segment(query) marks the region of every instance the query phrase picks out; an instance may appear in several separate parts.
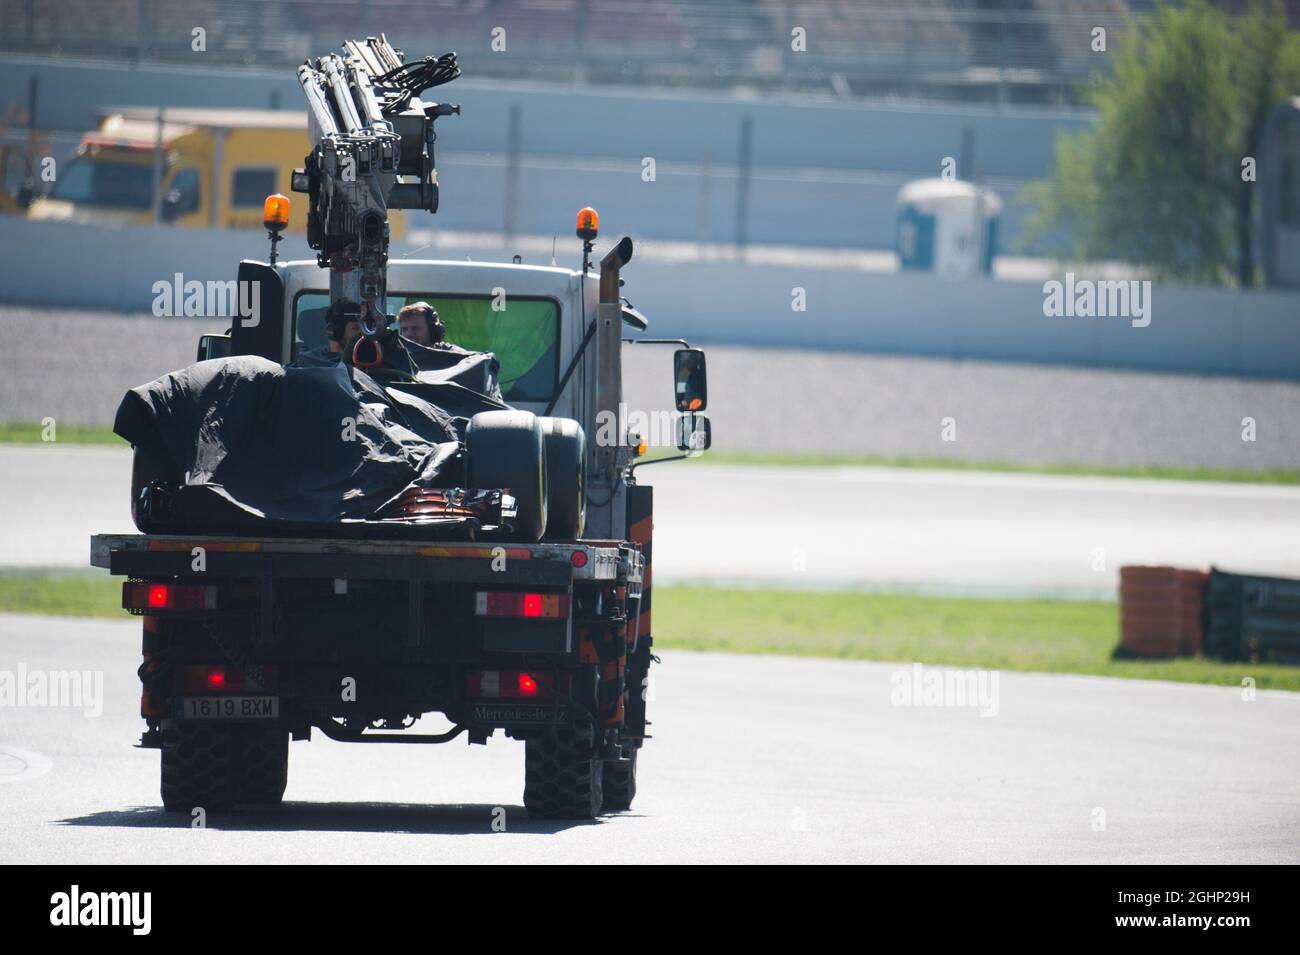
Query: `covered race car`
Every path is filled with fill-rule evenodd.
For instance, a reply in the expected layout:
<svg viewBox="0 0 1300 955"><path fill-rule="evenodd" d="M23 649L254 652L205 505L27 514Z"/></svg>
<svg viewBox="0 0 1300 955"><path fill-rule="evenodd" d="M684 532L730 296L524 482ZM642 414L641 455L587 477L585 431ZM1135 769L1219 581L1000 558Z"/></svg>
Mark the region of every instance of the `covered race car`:
<svg viewBox="0 0 1300 955"><path fill-rule="evenodd" d="M417 345L389 333L383 365L363 370L340 358L306 357L284 366L253 354L201 361L128 391L117 412L113 430L135 447L131 506L137 527L145 533L224 533L262 535L457 538L495 537L509 540L575 539L581 536L584 512L585 436L577 421L510 409L501 398L496 357L489 353Z"/></svg>

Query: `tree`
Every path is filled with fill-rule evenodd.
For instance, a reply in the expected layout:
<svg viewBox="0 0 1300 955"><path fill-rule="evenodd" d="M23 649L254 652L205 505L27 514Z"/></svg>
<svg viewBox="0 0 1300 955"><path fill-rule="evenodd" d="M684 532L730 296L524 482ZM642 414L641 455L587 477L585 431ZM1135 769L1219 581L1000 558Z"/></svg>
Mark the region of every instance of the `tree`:
<svg viewBox="0 0 1300 955"><path fill-rule="evenodd" d="M1258 157L1265 121L1272 108L1300 91L1300 34L1289 30L1279 0L1255 3L1248 13L1234 20L1201 0L1191 0L1185 7L1160 6L1149 16L1133 22L1113 55L1115 68L1086 94L1098 112L1094 126L1085 132L1059 137L1051 180L1028 188L1027 197L1035 209L1028 224L1031 237L1066 236L1067 254L1084 260L1119 259L1144 265L1158 276L1196 282L1254 284L1256 269L1252 249L1254 182L1245 178L1242 161Z"/></svg>

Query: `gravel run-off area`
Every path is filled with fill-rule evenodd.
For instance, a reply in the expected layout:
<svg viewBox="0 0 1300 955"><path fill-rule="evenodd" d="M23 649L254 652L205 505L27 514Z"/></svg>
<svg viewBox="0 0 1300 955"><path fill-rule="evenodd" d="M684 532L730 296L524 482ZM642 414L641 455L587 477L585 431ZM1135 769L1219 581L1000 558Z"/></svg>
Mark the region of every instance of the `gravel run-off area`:
<svg viewBox="0 0 1300 955"><path fill-rule="evenodd" d="M1300 383L1088 368L933 359L843 352L787 351L716 345L708 348L709 394L715 449L732 452L928 457L1032 465L1208 467L1245 470L1300 467ZM193 361L199 334L224 331L225 321L0 307L0 421L38 421L49 416L61 423L108 425L125 390ZM667 409L671 400L671 348L625 347L625 397L630 411ZM1243 419L1254 419L1255 441L1243 441Z"/></svg>

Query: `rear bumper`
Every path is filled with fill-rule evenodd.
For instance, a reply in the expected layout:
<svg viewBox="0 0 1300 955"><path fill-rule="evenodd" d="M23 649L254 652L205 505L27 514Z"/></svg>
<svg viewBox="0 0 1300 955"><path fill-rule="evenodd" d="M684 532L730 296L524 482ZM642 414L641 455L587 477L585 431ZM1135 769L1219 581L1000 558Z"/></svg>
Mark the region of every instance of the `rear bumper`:
<svg viewBox="0 0 1300 955"><path fill-rule="evenodd" d="M204 721L206 709L184 715L175 702L194 693L193 668L237 666L242 695L275 695L276 712L266 720L287 726L297 736L321 726L332 737L345 720L352 740L379 727L393 731L418 716L438 712L474 737L498 727L520 736L538 727L588 720L621 721L622 663L645 565L637 546L618 542L520 545L289 540L145 535L103 535L92 538L92 564L145 584L129 584L130 590L201 590L218 596L187 609L134 605L146 624L143 715L154 725L179 719ZM547 689L536 697L480 696L470 681L476 671L534 672ZM499 617L482 613L484 590L524 592L531 601L556 596L554 617ZM339 694L345 680L358 690L349 700Z"/></svg>
<svg viewBox="0 0 1300 955"><path fill-rule="evenodd" d="M390 582L400 587L401 598L391 597L374 613L405 632L403 644L411 648L427 644L432 636L428 601L454 587L532 588L571 594L575 584L604 583L626 586L631 598L639 598L645 558L634 545L617 542L518 544L446 544L288 539L254 539L153 535L97 535L91 538L91 563L115 575L144 580L168 580L197 583L217 580L254 582L256 586L254 637L262 645L276 642L287 616L297 612L281 599L298 581L332 581L345 590L351 581ZM568 652L573 648L568 620L560 627L540 622L493 621L484 624L487 642L482 649L506 652ZM405 603L405 622L391 620L397 598ZM313 606L301 608L302 614L317 609Z"/></svg>
<svg viewBox="0 0 1300 955"><path fill-rule="evenodd" d="M373 542L344 539L258 538L136 534L92 536L90 563L116 575L196 577L192 564L195 548L203 548L207 576L239 576L352 577L368 579L440 579L466 582L513 581L542 584L555 580L617 580L640 585L645 562L637 548L624 542L602 541L526 544L481 542L477 543Z"/></svg>

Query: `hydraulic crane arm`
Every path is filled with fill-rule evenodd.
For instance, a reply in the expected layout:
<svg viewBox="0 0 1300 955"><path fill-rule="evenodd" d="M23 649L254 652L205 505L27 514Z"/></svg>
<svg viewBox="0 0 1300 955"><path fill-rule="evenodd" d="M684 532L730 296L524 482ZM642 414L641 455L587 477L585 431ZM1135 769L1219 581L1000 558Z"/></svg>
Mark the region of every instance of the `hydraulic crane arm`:
<svg viewBox="0 0 1300 955"><path fill-rule="evenodd" d="M389 242L388 209L438 210L438 187L434 151L434 121L440 116L459 113L459 106L423 101L419 93L460 76L455 53L405 64L402 54L382 36L344 42L341 53L330 53L300 66L298 75L308 103L312 152L306 157L304 169L295 171L293 189L310 195L306 236L322 267L330 268L330 301L346 300L360 305L361 327L369 337L380 334L386 321L386 271Z"/></svg>

